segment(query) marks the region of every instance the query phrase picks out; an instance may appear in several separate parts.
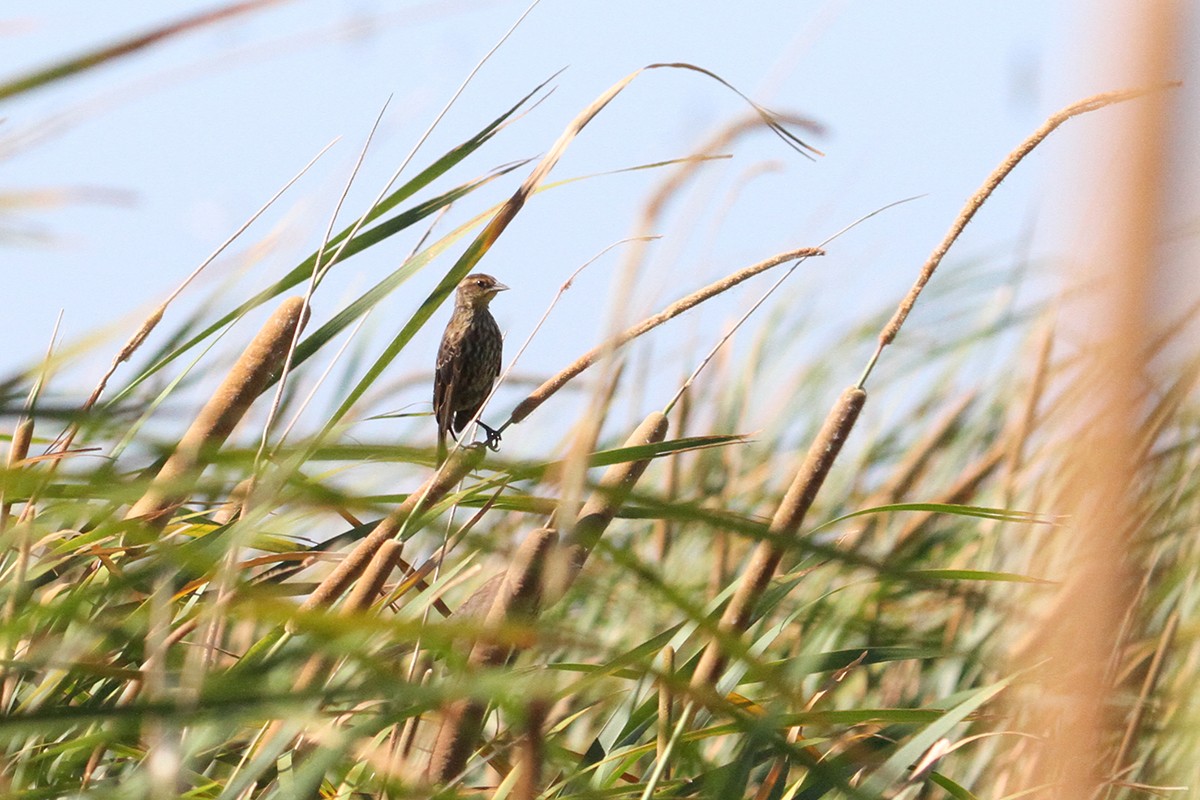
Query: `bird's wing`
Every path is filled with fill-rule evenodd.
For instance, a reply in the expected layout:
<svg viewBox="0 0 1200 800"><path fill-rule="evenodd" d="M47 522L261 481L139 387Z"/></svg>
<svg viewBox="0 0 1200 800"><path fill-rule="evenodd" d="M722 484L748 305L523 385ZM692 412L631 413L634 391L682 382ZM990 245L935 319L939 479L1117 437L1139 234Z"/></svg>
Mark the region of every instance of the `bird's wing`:
<svg viewBox="0 0 1200 800"><path fill-rule="evenodd" d="M452 398L457 381L461 360L457 357L461 345L457 340L443 339L438 354L435 373L433 402L439 433L449 430L453 414L453 403Z"/></svg>

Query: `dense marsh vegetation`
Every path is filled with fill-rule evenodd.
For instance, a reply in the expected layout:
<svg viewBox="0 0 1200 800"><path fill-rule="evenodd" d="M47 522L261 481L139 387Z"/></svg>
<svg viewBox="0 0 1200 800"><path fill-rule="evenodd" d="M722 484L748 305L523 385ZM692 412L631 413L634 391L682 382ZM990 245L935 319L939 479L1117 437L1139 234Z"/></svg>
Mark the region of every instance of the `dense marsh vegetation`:
<svg viewBox="0 0 1200 800"><path fill-rule="evenodd" d="M441 324L454 285L475 270L577 136L639 74L634 72L584 109L540 160L490 169L488 143L538 100L546 86L480 112L479 132L455 149L423 159L371 207L352 211L319 250L256 296L229 296L182 323L165 305L132 336L90 398L59 391L56 352L2 384L8 461L0 474L0 791L11 797L751 797L1051 797L1078 780L1098 778L1094 797L1138 797L1197 782L1196 655L1197 369L1190 315L1148 332L1106 320L1130 351L1063 340L1055 302L1003 307L1015 270L983 263L942 291L937 270L964 226L1022 158L1068 119L1119 103L1155 103L1165 92L1134 91L1087 99L1050 120L996 169L933 253L897 310L877 309L815 360L795 344L811 332L789 317L788 272L801 262L836 259L838 240L799 243L712 284L683 285L672 303L552 375L536 375L518 406L489 405L484 419L545 446L541 459L465 446L437 465L432 418L396 419L396 436L372 442L358 434L364 399L385 385L396 358L433 362L408 348L418 330ZM631 343L679 334L670 322L727 290L766 295L775 303L738 320L737 348L712 331L686 368L644 350L633 364ZM325 297L321 279L392 236L426 232L407 260L356 298ZM420 269L444 276L381 345L344 336ZM893 342L927 281L932 299L962 314L917 354ZM731 124L719 147L758 127L804 153L809 130L750 103L750 121ZM472 205L476 189L511 182L512 198L448 232L432 227L442 209ZM0 86L0 100L79 73L126 52L117 49ZM891 358L921 365L903 399L872 383ZM715 150L658 168L667 199ZM645 374L667 391L658 409L627 425ZM880 401L910 410L884 428L855 425L864 406ZM663 65L727 92L722 79L688 65ZM1062 738L1089 743L1091 763L1063 755ZM477 165L478 178L452 186L444 176L457 165ZM539 430L539 415L554 415L562 442ZM314 389L334 399L328 411L304 398Z"/></svg>

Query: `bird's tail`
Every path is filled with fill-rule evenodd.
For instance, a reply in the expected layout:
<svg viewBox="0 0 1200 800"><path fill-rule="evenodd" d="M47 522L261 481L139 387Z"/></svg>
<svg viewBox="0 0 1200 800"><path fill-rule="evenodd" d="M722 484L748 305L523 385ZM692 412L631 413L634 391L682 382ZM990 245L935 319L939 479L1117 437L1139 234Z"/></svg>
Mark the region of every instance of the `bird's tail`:
<svg viewBox="0 0 1200 800"><path fill-rule="evenodd" d="M439 428L438 433L437 456L437 462L438 466L442 465L447 458L448 452L446 444L446 430Z"/></svg>

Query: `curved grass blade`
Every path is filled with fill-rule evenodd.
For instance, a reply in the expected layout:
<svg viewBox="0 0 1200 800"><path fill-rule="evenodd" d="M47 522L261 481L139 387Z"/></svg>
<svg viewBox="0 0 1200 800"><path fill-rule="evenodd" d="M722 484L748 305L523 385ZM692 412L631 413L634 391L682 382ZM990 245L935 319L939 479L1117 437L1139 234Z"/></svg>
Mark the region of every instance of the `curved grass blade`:
<svg viewBox="0 0 1200 800"><path fill-rule="evenodd" d="M170 351L154 358L153 363L110 400L111 407L138 385L197 344L246 313L308 279L321 252L314 252L274 284L259 292ZM367 212L366 222L374 221L443 175L478 149L495 135L514 114L546 85L542 82L513 106L472 137L446 153ZM337 261L326 264L327 268L396 233L422 220L461 196L459 187L397 216L394 220L361 232L346 245ZM355 227L353 223L329 240L323 252L335 247L347 238Z"/></svg>
<svg viewBox="0 0 1200 800"><path fill-rule="evenodd" d="M721 434L688 437L651 444L597 451L588 457L587 468L593 468L657 458L680 453L697 451L743 443L748 439L744 434ZM495 469L508 475L514 480L542 480L548 475L561 471L565 464L561 459L542 463L516 462L499 462L493 465Z"/></svg>
<svg viewBox="0 0 1200 800"><path fill-rule="evenodd" d="M896 661L932 659L949 655L944 650L903 646L874 646L827 652L768 662L762 665L751 665L744 678L747 683L762 682L764 671L786 669L793 675L812 674L837 670L853 662L865 652L866 656L861 663L872 664ZM646 670L634 667L617 667L581 662L554 662L546 665L546 669L567 672L575 672L630 681L642 679ZM649 645L653 643L663 643L682 626L677 625L652 640L635 652L653 652ZM686 678L688 674L681 669L679 675Z"/></svg>
<svg viewBox="0 0 1200 800"><path fill-rule="evenodd" d="M1044 585L1057 585L1057 582L1014 573L982 570L958 569L923 569L921 570L909 570L899 573L896 577L933 580L973 581L1026 583Z"/></svg>
<svg viewBox="0 0 1200 800"><path fill-rule="evenodd" d="M957 800L977 800L976 796L964 787L942 774L935 771L930 774L930 780L945 790L949 795Z"/></svg>
<svg viewBox="0 0 1200 800"><path fill-rule="evenodd" d="M928 725L899 748L871 775L863 785L865 793L876 796L882 796L890 789L896 786L910 766L938 740L946 736L953 727L961 723L966 717L1004 689L1012 681L1010 677L970 693L954 707L941 714L937 720Z"/></svg>
<svg viewBox="0 0 1200 800"><path fill-rule="evenodd" d="M1057 522L1055 518L1033 512L978 506L943 503L895 503L858 510L826 521L811 530L813 534L842 522L861 516L904 511L942 513L1004 522L1051 525Z"/></svg>

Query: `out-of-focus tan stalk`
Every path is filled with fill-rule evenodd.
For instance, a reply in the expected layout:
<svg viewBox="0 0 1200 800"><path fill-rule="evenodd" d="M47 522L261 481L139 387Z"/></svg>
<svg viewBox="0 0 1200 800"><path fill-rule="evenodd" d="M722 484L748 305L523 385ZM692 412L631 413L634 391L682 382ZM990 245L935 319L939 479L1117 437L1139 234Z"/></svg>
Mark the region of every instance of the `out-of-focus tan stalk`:
<svg viewBox="0 0 1200 800"><path fill-rule="evenodd" d="M31 550L29 526L25 526L18 538L15 577L9 590L10 594L3 607L3 621L8 624L16 612L18 605L19 588L25 581ZM25 417L18 422L13 432L6 465L9 470L18 469L26 457L31 443L34 425L33 418ZM15 649L11 644L6 643L0 651L3 664L0 668L0 708L9 709L16 682L10 672L11 656ZM11 508L11 504L0 490L0 534L6 529Z"/></svg>
<svg viewBox="0 0 1200 800"><path fill-rule="evenodd" d="M7 469L12 470L18 468L27 456L32 438L34 423L33 418L25 417L20 420L14 429L7 457ZM10 500L5 497L3 491L0 491L0 531L4 530L7 526L12 504Z"/></svg>
<svg viewBox="0 0 1200 800"><path fill-rule="evenodd" d="M671 685L676 667L675 649L668 645L660 651L658 664L661 674L658 684L658 710L656 744L656 759L661 762L667 758L669 742L674 725L675 716ZM670 765L664 763L661 774L663 779L670 779Z"/></svg>
<svg viewBox="0 0 1200 800"><path fill-rule="evenodd" d="M580 511L574 527L564 538L564 544L569 554L567 587L571 584L582 568L594 547L620 509L631 490L650 463L649 459L614 464L604 474L598 486ZM668 428L668 420L661 412L652 412L630 436L625 442L624 447L636 447L663 441Z"/></svg>
<svg viewBox="0 0 1200 800"><path fill-rule="evenodd" d="M298 325L302 327L306 316L302 297L293 297L284 301L269 319L238 360L189 428L172 454L164 464L145 493L126 515L127 520L140 519L148 530L158 533L165 527L174 509L184 502L204 465L205 458L223 444L271 378L281 370Z"/></svg>
<svg viewBox="0 0 1200 800"><path fill-rule="evenodd" d="M527 711L526 730L518 748L518 764L519 776L514 796L518 800L535 800L539 796L542 779L543 763L545 759L545 728L549 709L545 700L538 698L531 701Z"/></svg>
<svg viewBox="0 0 1200 800"><path fill-rule="evenodd" d="M1138 581L1132 547L1137 524L1143 515L1139 473L1148 466L1140 457L1144 405L1152 378L1145 369L1145 357L1153 340L1151 296L1158 280L1171 124L1170 104L1175 92L1152 92L1117 117L1120 148L1089 156L1089 161L1102 162L1103 179L1122 202L1101 224L1086 221L1091 250L1075 261L1084 272L1069 277L1086 290L1075 295L1066 311L1081 318L1080 366L1072 378L1077 399L1065 449L1068 467L1063 471L1062 502L1069 515L1058 554L1063 585L1025 659L1036 666L1037 691L1026 693L1032 734L1045 740L1021 778L1025 785L1007 788L1008 795L1045 786L1036 796L1081 800L1096 797L1130 765L1114 762L1123 729L1121 688L1113 671L1114 657L1123 651L1125 624L1136 602ZM1154 86L1170 80L1177 33L1184 30L1182 5L1170 0L1122 0L1106 4L1108 13L1125 21L1120 34L1132 52L1135 85Z"/></svg>
<svg viewBox="0 0 1200 800"><path fill-rule="evenodd" d="M419 489L412 493L371 531L325 578L299 608L306 611L330 604L336 600L348 586L364 573L384 544L394 538L414 512L428 509L438 502L483 460L484 452L483 447L467 447L455 451L443 465L433 473Z"/></svg>

